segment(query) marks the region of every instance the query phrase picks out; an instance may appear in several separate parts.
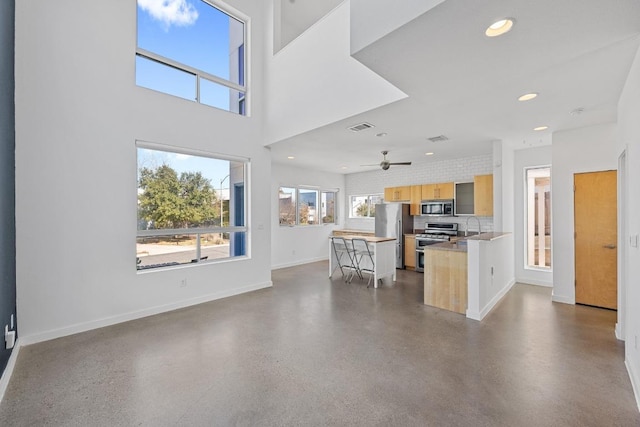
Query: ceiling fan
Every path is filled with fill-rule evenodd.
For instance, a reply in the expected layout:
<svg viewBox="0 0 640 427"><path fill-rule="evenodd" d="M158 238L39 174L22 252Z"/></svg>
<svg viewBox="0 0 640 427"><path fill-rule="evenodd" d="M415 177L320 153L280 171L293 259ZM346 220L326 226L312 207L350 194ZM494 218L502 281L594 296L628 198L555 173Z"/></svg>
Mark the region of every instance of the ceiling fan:
<svg viewBox="0 0 640 427"><path fill-rule="evenodd" d="M383 170L387 170L389 169L391 165L410 165L413 163L409 162L390 162L386 157L388 153L389 152L385 150L380 152L383 154L383 160L379 164L379 165L382 169ZM379 166L376 164L372 164L370 165L361 165L364 166Z"/></svg>

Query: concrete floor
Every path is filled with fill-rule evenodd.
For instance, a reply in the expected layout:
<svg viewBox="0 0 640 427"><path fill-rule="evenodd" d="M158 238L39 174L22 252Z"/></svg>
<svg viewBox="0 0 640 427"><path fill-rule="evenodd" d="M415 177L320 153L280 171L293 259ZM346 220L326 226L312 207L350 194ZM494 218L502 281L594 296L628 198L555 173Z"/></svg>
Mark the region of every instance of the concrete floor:
<svg viewBox="0 0 640 427"><path fill-rule="evenodd" d="M272 288L22 348L14 374L0 408L0 426L64 425L89 426L261 425L508 426L639 426L640 417L623 361L624 344L614 339L615 312L586 307L550 303L550 289L517 284L481 324L464 316L422 305L422 275L400 270L397 284L370 290L357 279L346 285L337 274L329 281L326 261L308 265L274 271Z"/></svg>

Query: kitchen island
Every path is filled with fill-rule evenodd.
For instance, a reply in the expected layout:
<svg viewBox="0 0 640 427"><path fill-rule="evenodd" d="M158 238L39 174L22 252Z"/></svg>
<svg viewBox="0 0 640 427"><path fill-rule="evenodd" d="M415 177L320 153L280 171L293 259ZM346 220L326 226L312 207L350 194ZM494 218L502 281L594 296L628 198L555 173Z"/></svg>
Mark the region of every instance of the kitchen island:
<svg viewBox="0 0 640 427"><path fill-rule="evenodd" d="M471 319L482 320L513 285L515 281L513 261L513 233L492 232L469 237L455 242L445 242L425 247L425 261L424 298L425 304L464 314Z"/></svg>
<svg viewBox="0 0 640 427"><path fill-rule="evenodd" d="M378 287L379 280L389 277L394 283L396 279L396 238L355 235L343 234L336 236L343 238L350 243L349 241L355 238L364 239L370 247L373 253L374 264L373 268L374 272L373 283L374 281L374 288ZM330 278L337 265L337 261L331 245L331 236L329 239L329 276ZM371 262L363 257L363 262ZM367 269L373 266L366 265Z"/></svg>

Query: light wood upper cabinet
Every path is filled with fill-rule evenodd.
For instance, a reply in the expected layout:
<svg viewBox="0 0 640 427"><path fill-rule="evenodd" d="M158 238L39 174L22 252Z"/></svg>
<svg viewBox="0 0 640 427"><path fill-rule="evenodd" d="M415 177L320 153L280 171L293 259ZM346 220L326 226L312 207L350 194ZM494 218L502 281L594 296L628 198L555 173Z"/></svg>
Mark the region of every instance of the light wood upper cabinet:
<svg viewBox="0 0 640 427"><path fill-rule="evenodd" d="M452 181L447 183L425 184L421 185L421 192L422 200L431 200L450 199L454 199L454 184Z"/></svg>
<svg viewBox="0 0 640 427"><path fill-rule="evenodd" d="M404 256L405 268L410 269L415 269L416 264L415 236L405 236L404 239L405 248L404 251Z"/></svg>
<svg viewBox="0 0 640 427"><path fill-rule="evenodd" d="M493 216L493 174L487 175L474 176L474 214L477 216Z"/></svg>
<svg viewBox="0 0 640 427"><path fill-rule="evenodd" d="M410 215L420 215L420 204L422 200L422 185L412 185L411 188Z"/></svg>
<svg viewBox="0 0 640 427"><path fill-rule="evenodd" d="M401 187L389 187L384 189L384 197L385 201L390 202L401 202L399 201L407 202L411 202L411 186L403 186Z"/></svg>

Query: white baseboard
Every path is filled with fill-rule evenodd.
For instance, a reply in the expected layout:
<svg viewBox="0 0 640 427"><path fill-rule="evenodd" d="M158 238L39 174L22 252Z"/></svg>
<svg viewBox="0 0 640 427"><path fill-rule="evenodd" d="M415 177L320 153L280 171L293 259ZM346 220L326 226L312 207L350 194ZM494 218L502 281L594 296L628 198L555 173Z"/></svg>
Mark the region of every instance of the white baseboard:
<svg viewBox="0 0 640 427"><path fill-rule="evenodd" d="M466 317L479 321L483 319L495 306L514 285L516 283L515 279L511 279L505 287L504 287L488 302L483 309L478 312L471 311L467 310Z"/></svg>
<svg viewBox="0 0 640 427"><path fill-rule="evenodd" d="M551 288L553 287L553 283L546 282L530 278L524 277L526 278L517 278L515 282L519 283L538 286Z"/></svg>
<svg viewBox="0 0 640 427"><path fill-rule="evenodd" d="M276 265L272 265L271 269L274 270L302 265L321 261L327 261L329 257L319 257L315 258L311 258L302 260L298 260L290 262L278 264Z"/></svg>
<svg viewBox="0 0 640 427"><path fill-rule="evenodd" d="M637 373L634 369L632 365L625 359L625 365L627 369L635 396L637 407L640 412L640 378Z"/></svg>
<svg viewBox="0 0 640 427"><path fill-rule="evenodd" d="M19 337L16 341L13 349L6 366L5 369L0 378L0 403L3 399L14 369L21 345L21 340Z"/></svg>
<svg viewBox="0 0 640 427"><path fill-rule="evenodd" d="M622 326L620 323L616 323L615 328L615 335L617 339L621 341L625 341L625 338L622 333Z"/></svg>
<svg viewBox="0 0 640 427"><path fill-rule="evenodd" d="M164 305L158 306L123 314L82 323L31 335L21 337L22 345L28 345L79 333L145 317L175 310L215 300L270 287L274 284L270 281L232 289L219 292Z"/></svg>
<svg viewBox="0 0 640 427"><path fill-rule="evenodd" d="M557 295L552 293L552 301L555 302L573 305L575 305L575 299L569 297Z"/></svg>

